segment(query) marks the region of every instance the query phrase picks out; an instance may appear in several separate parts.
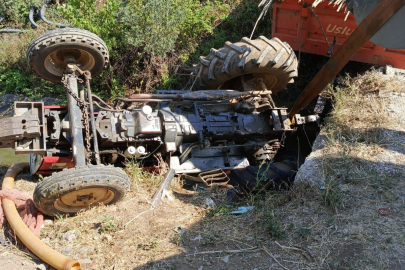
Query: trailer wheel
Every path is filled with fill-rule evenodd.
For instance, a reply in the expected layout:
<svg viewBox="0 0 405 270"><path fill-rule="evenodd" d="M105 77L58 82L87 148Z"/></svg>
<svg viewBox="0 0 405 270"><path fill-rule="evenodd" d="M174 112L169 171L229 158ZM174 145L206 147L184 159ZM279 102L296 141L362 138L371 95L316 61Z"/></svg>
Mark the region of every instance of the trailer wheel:
<svg viewBox="0 0 405 270"><path fill-rule="evenodd" d="M75 58L77 66L84 71L90 71L93 77L97 75L107 67L109 62L109 55L107 45L97 35L85 30L74 28L62 28L48 31L34 39L30 44L27 51L27 60L30 67L36 75L46 80L54 82L60 82L65 71L66 67L65 57L68 55Z"/></svg>
<svg viewBox="0 0 405 270"><path fill-rule="evenodd" d="M121 169L112 166L96 165L87 165L89 166L67 169L53 174L49 177L43 178L45 179L36 186L34 193L34 202L39 211L51 216L59 214L64 215L74 215L79 211L97 205L102 204L106 205L115 203L123 198L126 192L130 187L130 182L126 173Z"/></svg>
<svg viewBox="0 0 405 270"><path fill-rule="evenodd" d="M242 91L259 90L263 89L257 82L258 78L262 78L268 90L272 90L273 94L275 94L286 87L290 83L294 83L294 78L298 76L298 62L294 52L290 46L277 38L269 39L261 35L259 39L251 40L245 37L240 42L234 43L226 42L225 46L217 50L211 49L210 54L205 57L200 57L200 64L195 71L197 78L195 86L195 90L221 89L230 89Z"/></svg>

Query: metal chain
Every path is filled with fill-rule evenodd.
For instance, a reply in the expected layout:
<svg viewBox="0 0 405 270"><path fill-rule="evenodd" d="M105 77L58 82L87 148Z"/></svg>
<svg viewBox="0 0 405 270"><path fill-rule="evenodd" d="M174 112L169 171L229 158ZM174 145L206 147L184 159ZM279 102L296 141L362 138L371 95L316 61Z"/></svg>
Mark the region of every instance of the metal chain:
<svg viewBox="0 0 405 270"><path fill-rule="evenodd" d="M62 78L62 82L65 87L67 90L68 94L70 94L78 103L78 105L82 111L85 131L85 137L87 154L86 157L86 163L90 164L93 158L93 152L91 151L90 136L89 127L88 110L88 106L89 104L78 96L72 91L68 82L68 79L71 78L75 77L77 81L81 84L83 83L83 80L72 74L64 74Z"/></svg>

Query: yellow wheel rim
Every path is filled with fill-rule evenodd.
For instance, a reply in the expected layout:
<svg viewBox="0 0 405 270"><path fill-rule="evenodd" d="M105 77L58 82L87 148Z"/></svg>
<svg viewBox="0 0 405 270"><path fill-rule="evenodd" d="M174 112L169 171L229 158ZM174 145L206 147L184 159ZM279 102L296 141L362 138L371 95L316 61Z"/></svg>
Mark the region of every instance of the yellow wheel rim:
<svg viewBox="0 0 405 270"><path fill-rule="evenodd" d="M86 188L70 192L60 197L55 201L54 206L57 210L69 213L69 212L73 213L77 212L82 209L87 209L93 205L97 205L101 203L105 205L109 203L113 200L115 196L114 192L106 188L99 187L101 188Z"/></svg>

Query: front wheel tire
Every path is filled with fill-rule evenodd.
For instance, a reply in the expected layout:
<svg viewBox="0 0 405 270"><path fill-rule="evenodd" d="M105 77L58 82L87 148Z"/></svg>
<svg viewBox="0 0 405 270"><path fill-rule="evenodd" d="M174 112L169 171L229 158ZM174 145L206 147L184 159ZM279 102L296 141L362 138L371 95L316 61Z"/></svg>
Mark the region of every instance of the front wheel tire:
<svg viewBox="0 0 405 270"><path fill-rule="evenodd" d="M96 166L91 165L83 167L68 169L53 174L49 177L44 178L44 180L38 184L34 192L34 202L39 211L51 216L60 215L73 215L82 210L87 209L93 206L101 204L112 204L120 200L124 197L126 192L130 187L130 181L126 173L121 169L110 166L98 165Z"/></svg>

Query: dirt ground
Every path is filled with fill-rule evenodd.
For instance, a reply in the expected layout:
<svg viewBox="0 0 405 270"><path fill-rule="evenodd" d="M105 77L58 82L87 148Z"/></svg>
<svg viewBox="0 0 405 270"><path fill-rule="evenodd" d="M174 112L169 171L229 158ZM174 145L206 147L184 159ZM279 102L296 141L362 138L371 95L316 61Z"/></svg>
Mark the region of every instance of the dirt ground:
<svg viewBox="0 0 405 270"><path fill-rule="evenodd" d="M132 163L127 170L133 179L132 189L124 200L114 205L96 207L70 218L62 217L47 220L41 234L41 239L55 249L81 262L83 269L252 269L403 269L405 249L405 105L404 78L396 75L385 75L372 71L354 80L341 78L340 89L334 93L335 107L315 143L313 151L299 171L294 187L288 192L249 195L239 204L230 205L227 201L225 189L196 189L193 195L182 195L177 192L182 181L176 182L166 199L155 210L150 210L150 199L161 177L143 174ZM37 257L11 238L7 224L0 234L0 269L41 269L41 264ZM36 180L22 174L16 183L16 188L33 191ZM254 206L254 210L238 215L230 214L238 206ZM377 212L382 208L390 208L390 215L384 216ZM207 206L207 197L216 203L214 209ZM2 166L0 170L3 175L7 167Z"/></svg>

